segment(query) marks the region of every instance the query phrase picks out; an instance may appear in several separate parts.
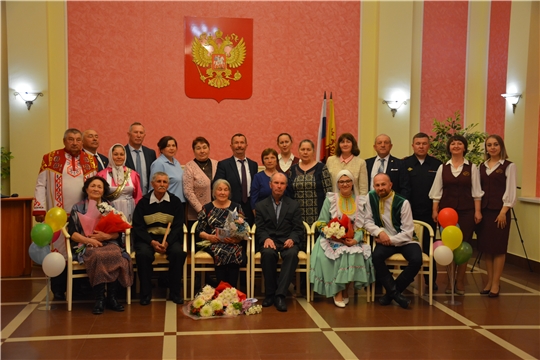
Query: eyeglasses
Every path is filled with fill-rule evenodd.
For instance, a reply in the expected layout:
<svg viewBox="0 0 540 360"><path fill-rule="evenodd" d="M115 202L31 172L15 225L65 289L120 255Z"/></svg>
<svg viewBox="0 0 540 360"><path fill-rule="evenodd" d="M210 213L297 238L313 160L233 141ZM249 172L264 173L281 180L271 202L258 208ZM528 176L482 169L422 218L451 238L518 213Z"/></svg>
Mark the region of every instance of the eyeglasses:
<svg viewBox="0 0 540 360"><path fill-rule="evenodd" d="M348 185L352 183L352 180L341 180L337 182L339 183L337 184L342 185Z"/></svg>

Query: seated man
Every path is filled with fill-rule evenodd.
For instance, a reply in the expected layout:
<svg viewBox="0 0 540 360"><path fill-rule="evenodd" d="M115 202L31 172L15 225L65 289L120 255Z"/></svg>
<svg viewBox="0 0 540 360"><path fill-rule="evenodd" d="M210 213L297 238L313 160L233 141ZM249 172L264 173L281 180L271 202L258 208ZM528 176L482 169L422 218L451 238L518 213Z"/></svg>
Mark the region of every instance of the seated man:
<svg viewBox="0 0 540 360"><path fill-rule="evenodd" d="M266 293L262 306L267 307L275 304L277 310L284 312L288 310L285 301L286 292L294 274L298 263L299 246L304 236L302 217L299 205L296 201L284 195L287 185L287 177L282 173L274 173L269 181L272 195L256 204L256 239L261 249L261 265L265 282ZM281 271L278 279L276 272L279 255L282 259Z"/></svg>
<svg viewBox="0 0 540 360"><path fill-rule="evenodd" d="M377 245L374 250L372 257L373 264L376 272L376 279L386 288L386 294L378 300L381 305L388 305L394 300L403 308L407 308L411 302L401 294L414 279L422 266L422 252L418 242L413 241L414 224L409 201L392 191L392 183L388 175L384 173L378 173L373 180L374 189L367 194L365 228L373 235ZM384 261L395 253L401 253L408 262L408 264L395 281Z"/></svg>
<svg viewBox="0 0 540 360"><path fill-rule="evenodd" d="M134 240L134 247L136 254L136 260L141 287L140 300L140 305L147 305L151 302L152 290L151 280L153 270L152 265L155 253L166 254L169 262L169 284L170 290L169 299L178 304L182 304L181 288L183 267L187 254L183 251L183 236L184 208L179 198L167 191L169 184L168 174L161 172L156 172L151 180L152 191L147 194L138 202L134 211L132 232ZM164 240L168 225L170 223L170 230L164 242Z"/></svg>

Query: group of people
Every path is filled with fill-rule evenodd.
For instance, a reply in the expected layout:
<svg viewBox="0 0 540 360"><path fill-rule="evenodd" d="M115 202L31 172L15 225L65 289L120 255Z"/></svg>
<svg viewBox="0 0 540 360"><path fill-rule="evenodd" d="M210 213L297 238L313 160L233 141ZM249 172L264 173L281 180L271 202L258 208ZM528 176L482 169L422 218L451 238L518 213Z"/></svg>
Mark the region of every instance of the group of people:
<svg viewBox="0 0 540 360"><path fill-rule="evenodd" d="M158 141L160 156L143 144L146 133L143 124L135 123L128 128L128 145L114 144L106 157L98 153L99 137L94 130L67 129L64 135L64 148L44 155L36 187L34 210L36 221L42 222L47 209L58 206L69 212L68 227L73 246L88 245L83 257L96 298L95 314L103 313L105 306L117 311L124 310L116 299L117 285L130 286L133 281L132 265L124 247L122 234L84 233L78 215L86 213L89 201L106 202L123 213L133 227L132 235L141 287L140 305L150 304L152 295L152 264L155 252L166 254L169 261L169 299L178 304L184 303L180 288L186 254L182 248L184 222L190 229L197 220L196 236L211 243L207 249L214 258L217 280L236 285L240 268L246 261L245 247L239 238L219 238L215 231L223 226L230 212L239 213L250 226L256 225L256 248L260 251L266 291L263 306L275 305L279 311L287 311L285 296L298 262L298 252L305 247L304 223L317 223L318 239L313 249L309 279L317 293L333 298L336 306L346 307L350 285L361 289L377 279L387 290L378 302L388 306L393 300L406 309L410 301L401 294L413 280L422 265L421 249L413 239L413 219L424 221L435 227L439 208L452 207L457 210L465 241L470 241L476 223L480 249L487 257L488 281L482 293L493 297L499 294L499 282L508 240L509 212L515 201L515 165L508 162L503 140L494 134L486 140L486 162L478 169L464 158L468 141L457 135L450 139L447 149L452 158L446 165L428 155L430 137L422 132L414 136L412 145L414 154L402 160L390 155L392 145L390 137L381 133L373 144L378 156L363 161L354 135L346 132L339 137L335 155L328 158L326 164L316 161L313 141L306 139L299 142L297 158L292 153L293 140L290 134L282 133L277 138L279 153L273 148L264 149L260 157L265 170L258 172L258 163L246 157L247 139L243 134L233 134L230 146L234 156L220 161L210 158L210 143L202 136L192 141L194 159L182 167L176 158L178 144L172 136L165 136ZM410 263L395 281L384 262L394 252L401 252ZM346 237L325 237L323 229L335 219L342 219L345 215L348 220ZM66 273L52 279L52 289L56 300L64 299ZM457 294L464 292L464 270L458 266L456 289ZM364 231L369 231L377 245L371 255L370 243L363 243ZM429 235L424 234L424 252L429 250ZM491 239L496 232L500 241L495 249ZM282 259L281 272L276 275L278 257Z"/></svg>

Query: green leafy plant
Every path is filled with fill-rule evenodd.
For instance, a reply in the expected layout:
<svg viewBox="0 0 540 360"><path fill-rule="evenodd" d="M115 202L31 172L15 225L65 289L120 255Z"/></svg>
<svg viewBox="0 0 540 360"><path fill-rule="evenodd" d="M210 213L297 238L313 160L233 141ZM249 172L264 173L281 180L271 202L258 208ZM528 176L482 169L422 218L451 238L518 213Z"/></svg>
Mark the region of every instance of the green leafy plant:
<svg viewBox="0 0 540 360"><path fill-rule="evenodd" d="M446 151L447 142L450 137L457 134L464 136L468 143L468 151L464 158L477 165L481 164L484 160L484 143L488 135L487 133L473 130L478 124L472 124L464 128L463 129L460 120L461 116L459 111L455 111L454 117L449 117L444 121L433 120L433 130L436 135L430 136L430 140L431 144L429 154L437 158L445 164L450 158Z"/></svg>
<svg viewBox="0 0 540 360"><path fill-rule="evenodd" d="M4 179L8 178L10 174L10 160L14 158L11 152L6 150L4 147L1 147L1 178Z"/></svg>

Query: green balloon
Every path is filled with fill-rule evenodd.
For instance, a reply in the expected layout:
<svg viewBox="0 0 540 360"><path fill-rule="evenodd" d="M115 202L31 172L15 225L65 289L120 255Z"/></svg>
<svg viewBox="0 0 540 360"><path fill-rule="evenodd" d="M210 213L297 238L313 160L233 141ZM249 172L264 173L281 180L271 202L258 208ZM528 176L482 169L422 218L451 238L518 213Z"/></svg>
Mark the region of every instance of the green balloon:
<svg viewBox="0 0 540 360"><path fill-rule="evenodd" d="M457 265L465 264L470 258L472 256L473 250L471 246L468 242L462 242L460 246L453 251L454 256L454 260Z"/></svg>
<svg viewBox="0 0 540 360"><path fill-rule="evenodd" d="M53 235L53 231L51 227L47 224L43 223L39 223L34 226L31 231L31 238L34 243L39 246L43 247L47 245L51 242Z"/></svg>

